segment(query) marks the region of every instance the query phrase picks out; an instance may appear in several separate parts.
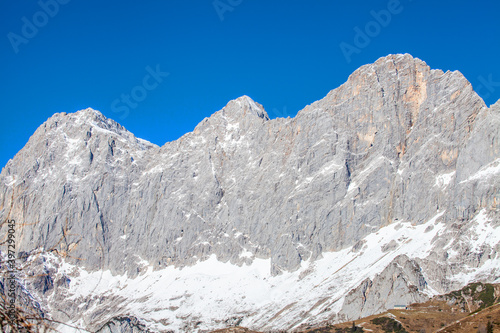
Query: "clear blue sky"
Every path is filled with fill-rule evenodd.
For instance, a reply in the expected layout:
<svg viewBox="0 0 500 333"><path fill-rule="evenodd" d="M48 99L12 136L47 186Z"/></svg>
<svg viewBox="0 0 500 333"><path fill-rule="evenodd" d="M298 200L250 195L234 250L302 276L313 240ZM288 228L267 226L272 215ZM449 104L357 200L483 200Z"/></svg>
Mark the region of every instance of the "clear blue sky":
<svg viewBox="0 0 500 333"><path fill-rule="evenodd" d="M146 0L139 1L53 0L30 1L3 0L0 4L0 51L2 90L0 102L0 166L4 166L26 143L35 129L55 112L73 112L87 107L91 107L116 120L137 136L161 145L190 131L204 118L223 107L228 101L245 94L264 105L271 117L294 115L306 105L325 96L331 90L342 84L355 69L390 53L409 53L427 62L431 67L446 70L461 70L488 105L500 98L500 3L496 0L480 1L390 0L351 1L313 0ZM368 40L356 39L356 29L369 32ZM381 15L378 24L373 14L382 11L391 16ZM148 72L161 71L155 78ZM341 49L350 51L347 58ZM127 101L121 97L132 94Z"/></svg>

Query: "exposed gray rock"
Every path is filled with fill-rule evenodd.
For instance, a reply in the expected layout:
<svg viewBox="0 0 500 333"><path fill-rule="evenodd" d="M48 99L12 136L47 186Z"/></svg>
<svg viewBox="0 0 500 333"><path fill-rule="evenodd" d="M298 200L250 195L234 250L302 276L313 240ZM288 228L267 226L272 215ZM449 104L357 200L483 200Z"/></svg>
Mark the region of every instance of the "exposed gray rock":
<svg viewBox="0 0 500 333"><path fill-rule="evenodd" d="M345 310L351 318L381 310L397 299L421 299L421 277L411 267L421 267L433 288L445 292L457 286L449 279L462 270L461 261L479 268L486 258L498 257L499 244L472 249L463 230L470 230L471 219L483 210L495 218L489 228L498 227L500 103L488 108L461 73L432 70L422 61L407 55L390 55L355 71L343 85L301 111L293 118L270 120L263 107L245 96L232 101L181 138L160 147L136 138L119 124L90 109L68 114L56 114L39 127L24 148L4 167L0 176L0 219L15 219L24 226L19 230L18 248L29 253L37 249L54 253L90 271L102 269L134 277L141 273L140 261L145 260L158 269L171 265L184 267L215 254L220 261L241 265L257 258L271 258L273 274L297 269L304 260L316 260L326 251L337 251L357 244L362 247L364 238L381 227L400 220L420 225L444 210L443 220L449 227L449 232L440 236L435 250L428 258L415 260L408 258L389 267L373 281L367 281L346 298ZM58 282L47 279L38 282L48 294ZM394 296L381 303L373 295L385 295L389 292ZM387 244L386 252L398 246L396 242ZM357 296L370 291L362 303ZM408 293L410 282L418 291ZM60 293L53 300L64 298ZM387 278L394 273L398 278Z"/></svg>
<svg viewBox="0 0 500 333"><path fill-rule="evenodd" d="M428 298L424 295L424 291L427 285L425 278L422 273L421 269L416 262L405 256L399 256L381 273L376 276L373 280L367 279L357 288L353 290L347 295L342 308L337 317L343 321L348 321L357 319L379 313L392 308L397 305L403 305L407 306L413 303L425 302Z"/></svg>
<svg viewBox="0 0 500 333"><path fill-rule="evenodd" d="M145 333L152 332L146 327L140 323L138 319L133 317L116 317L111 320L105 324L102 328L96 331L96 333Z"/></svg>

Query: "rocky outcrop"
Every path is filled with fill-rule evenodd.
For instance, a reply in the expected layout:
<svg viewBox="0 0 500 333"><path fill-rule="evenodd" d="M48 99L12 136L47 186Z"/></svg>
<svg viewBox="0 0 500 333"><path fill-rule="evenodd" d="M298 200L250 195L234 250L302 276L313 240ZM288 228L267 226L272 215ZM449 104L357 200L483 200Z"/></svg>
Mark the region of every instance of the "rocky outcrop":
<svg viewBox="0 0 500 333"><path fill-rule="evenodd" d="M372 280L368 279L362 282L360 286L350 292L346 297L338 317L343 321L349 321L369 316L375 313L380 313L393 308L397 305L407 306L413 303L419 303L427 300L425 293L427 282L418 264L406 256L398 256L394 261Z"/></svg>
<svg viewBox="0 0 500 333"><path fill-rule="evenodd" d="M151 332L147 327L140 323L138 319L133 317L132 318L128 317L115 317L104 325L103 327L96 331L96 333L147 333Z"/></svg>

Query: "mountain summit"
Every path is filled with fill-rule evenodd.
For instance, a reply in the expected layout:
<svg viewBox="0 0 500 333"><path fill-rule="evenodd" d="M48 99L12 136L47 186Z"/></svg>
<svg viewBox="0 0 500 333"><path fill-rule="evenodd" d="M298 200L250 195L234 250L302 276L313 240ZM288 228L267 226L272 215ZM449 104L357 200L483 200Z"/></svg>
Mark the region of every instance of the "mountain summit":
<svg viewBox="0 0 500 333"><path fill-rule="evenodd" d="M310 324L350 320L380 312L399 304L423 301L432 296L460 288L472 281L499 282L500 221L498 210L500 177L499 104L488 108L461 73L430 69L424 62L407 54L387 56L356 70L344 84L302 110L293 118L269 119L264 107L245 96L229 102L224 108L199 123L193 131L160 147L137 138L116 122L91 109L54 115L38 128L25 147L5 166L0 175L0 218L19 221L17 245L29 267L49 278L25 279L26 291L52 319L94 331L123 317L134 318L153 331L204 331L237 324L256 329L297 329Z"/></svg>

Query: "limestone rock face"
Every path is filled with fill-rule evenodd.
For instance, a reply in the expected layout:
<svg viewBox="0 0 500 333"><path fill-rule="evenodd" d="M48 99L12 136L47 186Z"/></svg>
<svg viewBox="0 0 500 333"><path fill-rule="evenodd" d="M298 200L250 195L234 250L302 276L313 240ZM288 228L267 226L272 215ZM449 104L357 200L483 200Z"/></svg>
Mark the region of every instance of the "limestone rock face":
<svg viewBox="0 0 500 333"><path fill-rule="evenodd" d="M428 299L424 295L427 283L418 264L405 256L399 256L379 274L373 280L367 279L347 295L339 315L343 322L369 316L375 313L379 313L392 308L397 305L407 305L422 302Z"/></svg>
<svg viewBox="0 0 500 333"><path fill-rule="evenodd" d="M270 259L272 276L299 269L304 262L314 262L325 253L363 245L364 239L381 228L403 220L419 226L439 214L439 221L446 224L446 231L436 237L434 250L424 258L399 258L373 279L368 279L347 295L342 315L349 319L383 310L398 299L421 300L427 283L435 290L445 292L462 283L452 277L464 273L464 260L472 272L482 266L486 260L498 258L499 244L495 237L487 241L480 237L482 226L497 236L500 171L500 103L487 107L462 74L431 69L422 61L407 54L387 56L356 70L343 85L299 112L296 117L270 120L263 106L244 96L229 102L224 108L205 119L191 132L160 147L137 138L116 122L91 109L54 115L38 128L24 148L4 167L0 176L0 220L14 219L23 227L18 230L18 248L26 253L51 252L88 271L109 270L112 274L133 277L145 273L144 262L157 271L171 266L182 267L189 266L215 255L219 261L242 266L260 259ZM385 252L395 251L401 243L386 244ZM489 270L482 278L489 280L494 278ZM394 296L381 302L378 298L390 294Z"/></svg>

